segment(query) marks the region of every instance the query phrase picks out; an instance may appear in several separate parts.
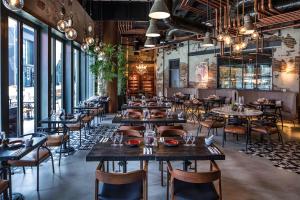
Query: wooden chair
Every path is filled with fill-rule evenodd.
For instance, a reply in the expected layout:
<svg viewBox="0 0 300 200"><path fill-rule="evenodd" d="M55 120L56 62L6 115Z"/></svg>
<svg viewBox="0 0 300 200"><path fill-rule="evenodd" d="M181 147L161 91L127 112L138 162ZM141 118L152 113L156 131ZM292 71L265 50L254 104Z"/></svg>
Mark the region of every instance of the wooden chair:
<svg viewBox="0 0 300 200"><path fill-rule="evenodd" d="M82 138L81 133L82 133L81 131L83 127L84 129L84 125L81 119L78 123L74 124L68 124L66 125L68 129L68 130L70 133L73 132L78 131L79 133L80 146L81 146L81 142Z"/></svg>
<svg viewBox="0 0 300 200"><path fill-rule="evenodd" d="M180 136L180 137L186 134L186 131L181 129L169 129L162 131L160 135L160 137L176 137ZM162 161L159 162L159 166L161 173L161 186L163 186L163 182L164 180L163 176L164 168L164 162Z"/></svg>
<svg viewBox="0 0 300 200"><path fill-rule="evenodd" d="M104 171L104 164L102 161L98 166L96 170L95 189L95 200L99 200L103 199L107 200L111 199L113 200L118 199L135 200L140 199L147 200L147 172L148 164L149 163L145 162L144 169L130 172L126 173L108 173ZM99 182L103 183L99 194Z"/></svg>
<svg viewBox="0 0 300 200"><path fill-rule="evenodd" d="M39 189L39 167L42 162L46 160L50 157L52 162L52 170L54 174L54 166L53 157L51 151L44 145L40 145L42 146L37 147L37 149L28 154L21 159L19 160L9 160L8 163L10 166L17 167L23 167L23 171L25 174L25 167L33 167L33 166L37 167L37 192ZM46 136L43 134L36 133L32 134L28 134L22 136L24 137L26 137L30 136L35 137L39 137ZM9 169L9 173L10 179L11 181L11 172Z"/></svg>
<svg viewBox="0 0 300 200"><path fill-rule="evenodd" d="M122 125L124 126L121 126L120 125L119 130L123 131L124 130L134 130L139 131L142 135L144 133L146 129L145 126L139 126L141 125L133 126L128 126Z"/></svg>
<svg viewBox="0 0 300 200"><path fill-rule="evenodd" d="M143 137L143 136L139 131L135 130L120 130L118 131L122 132L124 136L133 137Z"/></svg>
<svg viewBox="0 0 300 200"><path fill-rule="evenodd" d="M59 147L59 165L60 167L61 159L62 149L63 145L64 145L69 142L69 136L68 134L57 129L53 131L53 130L46 128L41 127L36 130L41 131L47 135L47 140L45 144L46 146L51 148L52 147Z"/></svg>
<svg viewBox="0 0 300 200"><path fill-rule="evenodd" d="M211 113L207 113L204 117L201 118L199 122L199 126L197 130L197 136L201 133L202 127L204 127L208 129L207 137L208 136L210 135L210 131L213 130L214 132L214 129L217 135L217 129L220 128L224 128L225 124L225 119L221 117L217 116L216 115Z"/></svg>
<svg viewBox="0 0 300 200"><path fill-rule="evenodd" d="M183 130L183 126L181 125L175 125L171 126L156 126L157 133L160 135L164 130L173 129L179 129Z"/></svg>
<svg viewBox="0 0 300 200"><path fill-rule="evenodd" d="M247 151L248 139L247 128L245 126L241 125L226 125L224 129L223 138L222 146L224 147L224 146L226 139L226 134L232 134L236 135L238 141L239 134L240 135L246 135L246 149Z"/></svg>
<svg viewBox="0 0 300 200"><path fill-rule="evenodd" d="M3 198L4 200L8 200L9 198L8 192L9 186L9 182L8 180L4 180L0 179L0 192L1 196L3 193Z"/></svg>
<svg viewBox="0 0 300 200"><path fill-rule="evenodd" d="M221 176L221 172L218 166L214 161L210 161L210 171L206 172L188 172L176 169L174 171L169 161L168 164L168 170L170 174L170 192L172 200L178 199L201 200L222 200ZM218 181L218 193L214 184L215 181Z"/></svg>

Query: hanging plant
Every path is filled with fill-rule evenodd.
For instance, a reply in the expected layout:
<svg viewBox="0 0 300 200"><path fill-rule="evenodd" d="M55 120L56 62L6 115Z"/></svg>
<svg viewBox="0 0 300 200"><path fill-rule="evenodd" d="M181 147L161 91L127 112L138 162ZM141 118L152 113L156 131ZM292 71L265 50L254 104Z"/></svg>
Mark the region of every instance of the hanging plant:
<svg viewBox="0 0 300 200"><path fill-rule="evenodd" d="M126 90L126 81L127 83L126 74L126 66L127 62L126 59L125 52L121 45L104 44L102 50L101 49L102 54L94 52L94 46L90 46L89 52L97 57L97 58L94 64L90 66L90 69L91 73L97 77L101 74L104 79L105 80L109 82L116 78L118 79L118 94L121 95L125 94ZM99 55L101 56L99 59Z"/></svg>

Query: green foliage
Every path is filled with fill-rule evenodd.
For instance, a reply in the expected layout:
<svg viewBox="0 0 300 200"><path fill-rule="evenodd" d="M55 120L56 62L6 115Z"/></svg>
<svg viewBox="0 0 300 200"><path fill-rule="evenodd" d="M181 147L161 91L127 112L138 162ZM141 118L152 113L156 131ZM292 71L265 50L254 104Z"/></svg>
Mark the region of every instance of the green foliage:
<svg viewBox="0 0 300 200"><path fill-rule="evenodd" d="M127 62L124 49L123 49L121 45L117 46L110 44L105 44L102 49L103 54L103 58L102 60L96 59L96 60L94 64L90 66L91 73L95 75L98 78L101 73L103 76L104 80L111 82L115 77L116 78L118 79L118 95L125 95L126 91L126 85L127 81L126 76L126 66ZM94 47L89 48L89 52L97 56L97 54L93 51Z"/></svg>

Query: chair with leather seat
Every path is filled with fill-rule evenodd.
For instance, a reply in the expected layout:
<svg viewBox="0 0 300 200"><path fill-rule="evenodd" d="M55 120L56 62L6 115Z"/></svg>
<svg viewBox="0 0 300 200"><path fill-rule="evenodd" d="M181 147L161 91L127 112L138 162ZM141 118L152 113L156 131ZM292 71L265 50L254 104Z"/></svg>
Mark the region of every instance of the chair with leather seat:
<svg viewBox="0 0 300 200"><path fill-rule="evenodd" d="M173 170L170 162L168 162L168 170L170 174L170 192L172 200L222 200L221 177L221 172L218 166L214 161L210 161L210 171L204 172L188 172L176 169L177 170ZM214 182L218 181L218 191L216 188Z"/></svg>
<svg viewBox="0 0 300 200"><path fill-rule="evenodd" d="M72 124L66 124L67 130L68 128L69 133L78 131L79 133L79 144L81 147L81 142L82 138L81 133L83 127L84 129L84 125L81 119L78 123Z"/></svg>
<svg viewBox="0 0 300 200"><path fill-rule="evenodd" d="M111 173L105 172L104 165L102 161L98 166L96 171L95 188L95 200L124 200L122 199L131 200L141 200L139 199L147 200L147 171L148 165L146 161L143 170L138 170L126 173ZM101 190L99 187L99 182L102 183Z"/></svg>
<svg viewBox="0 0 300 200"><path fill-rule="evenodd" d="M250 135L255 134L255 133L260 134L262 142L264 138L264 136L267 136L268 138L268 145L271 146L272 149L273 147L271 144L271 136L275 134L277 134L278 138L278 141L282 143L283 145L283 138L279 129L277 125L277 118L274 114L273 116L269 115L266 117L265 115L261 120L255 121L251 124ZM263 147L265 146L265 142L263 146Z"/></svg>
<svg viewBox="0 0 300 200"><path fill-rule="evenodd" d="M167 130L163 130L160 134L160 137L180 137L186 134L186 131L181 129L165 129ZM161 173L161 186L163 186L164 178L163 179L164 166L164 162L162 161L159 162L159 166Z"/></svg>
<svg viewBox="0 0 300 200"><path fill-rule="evenodd" d="M181 125L175 125L171 126L171 125L166 126L162 125L163 126L156 126L157 133L160 135L164 130L173 129L179 129L183 130L183 126Z"/></svg>
<svg viewBox="0 0 300 200"><path fill-rule="evenodd" d="M119 132L122 132L124 136L131 137L143 137L143 136L139 131L135 130L119 130Z"/></svg>
<svg viewBox="0 0 300 200"><path fill-rule="evenodd" d="M226 134L231 134L236 135L238 141L238 137L241 135L245 135L246 137L246 150L248 145L248 141L249 137L248 139L247 128L245 126L241 125L237 125L231 124L233 125L226 125L224 129L223 138L222 146L224 147L226 139Z"/></svg>
<svg viewBox="0 0 300 200"><path fill-rule="evenodd" d="M120 126L119 129L119 130L123 131L124 130L134 130L138 131L143 135L146 129L145 126L138 125L134 126L122 125L124 126Z"/></svg>
<svg viewBox="0 0 300 200"><path fill-rule="evenodd" d="M25 167L33 167L33 166L37 167L37 192L39 189L39 168L40 164L49 158L51 158L52 164L52 170L54 174L54 163L52 154L49 148L47 148L47 146L43 145L38 146L35 150L31 152L19 160L9 160L8 163L10 166L15 167ZM24 137L41 137L46 135L38 133L32 133L34 134L28 134L22 136ZM11 178L11 173L9 169L9 175ZM24 172L25 174L25 169Z"/></svg>
<svg viewBox="0 0 300 200"><path fill-rule="evenodd" d="M217 133L217 129L220 128L224 128L225 124L225 120L224 118L212 113L208 113L201 117L200 116L199 125L199 126L197 130L197 136L201 133L202 127L204 127L208 129L207 137L208 136L210 135L210 131L213 130L213 131L215 130L216 135Z"/></svg>
<svg viewBox="0 0 300 200"><path fill-rule="evenodd" d="M62 132L58 130L54 131L50 130L46 128L39 128L37 129L41 131L45 134L47 134L47 140L45 144L46 146L51 148L52 147L59 147L59 167L61 162L62 149L63 145L66 145L69 141L69 136L66 132Z"/></svg>
<svg viewBox="0 0 300 200"><path fill-rule="evenodd" d="M7 180L0 179L0 195L4 194L3 195L3 199L6 200L10 199L9 198L8 192L9 186L9 181Z"/></svg>

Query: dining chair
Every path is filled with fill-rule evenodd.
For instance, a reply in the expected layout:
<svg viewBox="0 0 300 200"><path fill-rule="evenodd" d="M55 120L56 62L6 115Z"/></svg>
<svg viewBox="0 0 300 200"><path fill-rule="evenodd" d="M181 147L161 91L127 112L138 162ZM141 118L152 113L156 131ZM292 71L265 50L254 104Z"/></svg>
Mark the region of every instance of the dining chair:
<svg viewBox="0 0 300 200"><path fill-rule="evenodd" d="M141 126L139 125L133 126L123 125L119 127L119 130L136 130L141 132L142 133L146 130L145 126Z"/></svg>
<svg viewBox="0 0 300 200"><path fill-rule="evenodd" d="M186 131L181 129L168 129L164 130L160 133L160 137L180 137L186 134ZM161 172L161 186L163 186L164 179L163 175L164 171L164 163L163 161L159 161L159 168Z"/></svg>
<svg viewBox="0 0 300 200"><path fill-rule="evenodd" d="M263 143L262 148L264 149L265 144L264 140L264 136L267 136L268 138L268 146L272 146L271 147L273 150L273 147L271 143L271 137L272 135L277 134L278 138L278 141L282 143L281 144L285 143L283 142L283 138L280 130L277 125L277 123L278 119L276 115L263 115L261 120L259 120L252 122L250 131L250 135L255 134L260 134L261 138L261 140Z"/></svg>
<svg viewBox="0 0 300 200"><path fill-rule="evenodd" d="M188 172L176 169L174 171L171 164L168 160L168 171L170 175L170 179L169 182L171 198L173 200L181 199L198 200L222 200L221 174L221 171L215 161L210 161L210 171L202 172ZM215 186L215 182L218 182L218 190ZM166 189L169 190L169 188Z"/></svg>
<svg viewBox="0 0 300 200"><path fill-rule="evenodd" d="M6 200L10 199L9 198L8 189L9 191L9 181L7 180L0 179L0 195L3 195L3 199Z"/></svg>
<svg viewBox="0 0 300 200"><path fill-rule="evenodd" d="M171 126L171 125L166 126L162 125L160 126L156 126L156 130L159 135L165 130L172 129L179 129L183 130L183 126L181 125L175 125Z"/></svg>
<svg viewBox="0 0 300 200"><path fill-rule="evenodd" d="M80 144L78 145L82 146L81 145L82 136L81 135L83 127L84 129L84 125L81 119L78 123L72 124L67 124L66 126L69 132L70 133L77 132L75 131L79 132L79 142ZM85 136L86 138L86 133ZM85 130L84 131L85 133Z"/></svg>
<svg viewBox="0 0 300 200"><path fill-rule="evenodd" d="M204 127L208 129L207 136L211 135L210 134L210 132L212 129L214 133L214 130L216 135L218 134L217 129L220 128L224 128L225 124L225 120L224 118L212 113L206 113L205 115L204 113L202 117L201 115L199 122L199 126L197 130L197 137L201 132L202 128Z"/></svg>
<svg viewBox="0 0 300 200"><path fill-rule="evenodd" d="M147 188L147 176L148 164L146 161L143 170L138 170L126 173L111 173L105 172L104 162L100 162L96 170L95 187L95 200L114 200L118 199L135 200L144 199L142 200L147 200L148 193ZM99 183L102 183L101 190L99 187Z"/></svg>
<svg viewBox="0 0 300 200"><path fill-rule="evenodd" d="M39 146L34 150L19 160L9 160L8 163L11 167L21 167L23 168L23 172L25 175L25 167L37 167L37 186L36 190L39 191L39 168L41 163L45 161L49 158L51 158L52 166L52 170L54 174L54 163L52 154L50 150L47 146L42 144L42 145ZM32 137L44 137L47 135L40 133L34 133L30 134L26 134L22 136L23 138ZM11 181L11 171L9 168L9 175Z"/></svg>
<svg viewBox="0 0 300 200"><path fill-rule="evenodd" d="M143 137L143 135L137 130L118 130L118 131L123 133L124 136L131 137Z"/></svg>
<svg viewBox="0 0 300 200"><path fill-rule="evenodd" d="M238 142L238 140L240 135L245 135L246 137L246 150L248 146L248 140L249 140L247 132L247 127L246 127L242 125L232 124L234 125L226 125L224 129L223 137L222 142L222 146L224 147L226 139L227 139L226 136L227 134L231 134L236 135L236 138Z"/></svg>
<svg viewBox="0 0 300 200"><path fill-rule="evenodd" d="M51 148L52 147L59 147L59 165L60 167L62 151L63 145L67 145L68 142L69 144L69 138L70 138L67 132L57 129L51 130L53 129L49 128L40 127L36 129L38 130L36 131L40 131L47 135L47 140L45 144L46 146Z"/></svg>

